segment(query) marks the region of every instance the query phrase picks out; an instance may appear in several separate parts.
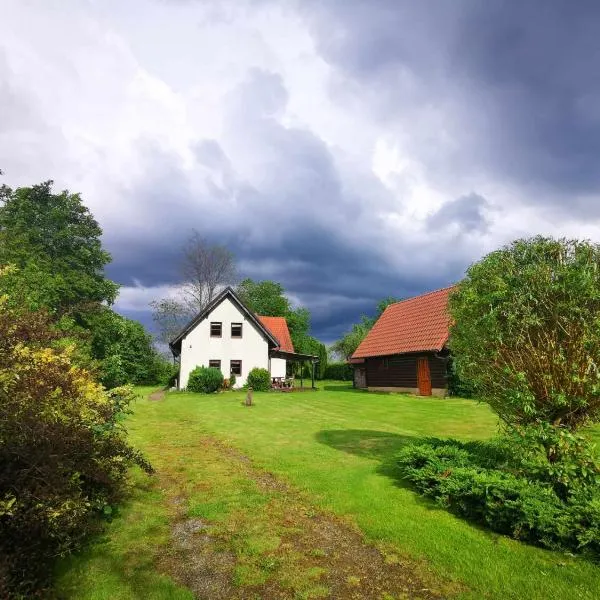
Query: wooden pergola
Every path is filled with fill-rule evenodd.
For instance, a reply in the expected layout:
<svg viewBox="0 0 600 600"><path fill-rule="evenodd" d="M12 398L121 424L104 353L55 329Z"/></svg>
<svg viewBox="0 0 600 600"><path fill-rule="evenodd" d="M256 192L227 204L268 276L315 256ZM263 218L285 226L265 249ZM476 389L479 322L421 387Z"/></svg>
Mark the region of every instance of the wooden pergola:
<svg viewBox="0 0 600 600"><path fill-rule="evenodd" d="M281 350L272 350L270 354L270 358L279 358L295 362L299 362L303 365L300 371L300 385L303 389L303 370L304 363L309 362L311 363L311 388L315 390L315 367L319 360L317 356L292 352L289 352Z"/></svg>

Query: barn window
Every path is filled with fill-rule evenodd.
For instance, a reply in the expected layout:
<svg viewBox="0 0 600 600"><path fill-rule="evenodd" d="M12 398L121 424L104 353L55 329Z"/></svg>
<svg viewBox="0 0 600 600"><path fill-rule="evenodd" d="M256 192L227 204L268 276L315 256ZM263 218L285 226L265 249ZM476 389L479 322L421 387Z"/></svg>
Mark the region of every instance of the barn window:
<svg viewBox="0 0 600 600"><path fill-rule="evenodd" d="M389 358L384 358L383 361L383 367L384 369L388 369L389 367Z"/></svg>
<svg viewBox="0 0 600 600"><path fill-rule="evenodd" d="M242 361L240 360L231 360L230 363L230 373L235 375L237 376L241 376L242 372Z"/></svg>
<svg viewBox="0 0 600 600"><path fill-rule="evenodd" d="M210 327L210 332L211 337L222 337L222 323L220 322L211 322Z"/></svg>
<svg viewBox="0 0 600 600"><path fill-rule="evenodd" d="M216 359L211 359L213 360L209 360L209 367L212 368L220 369L221 367L221 361Z"/></svg>
<svg viewBox="0 0 600 600"><path fill-rule="evenodd" d="M234 338L242 338L242 323L231 323L231 337Z"/></svg>

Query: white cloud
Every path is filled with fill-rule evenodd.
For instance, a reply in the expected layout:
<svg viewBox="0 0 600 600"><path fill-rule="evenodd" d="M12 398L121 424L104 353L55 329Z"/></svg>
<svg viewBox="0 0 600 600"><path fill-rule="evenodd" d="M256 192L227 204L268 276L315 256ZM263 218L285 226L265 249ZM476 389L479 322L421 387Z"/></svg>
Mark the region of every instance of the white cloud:
<svg viewBox="0 0 600 600"><path fill-rule="evenodd" d="M53 177L59 186L79 191L103 226L117 263L132 265L128 280L138 277L143 283L123 287L117 305L121 310L144 311L149 301L172 291L173 269L152 263L159 255L171 262L188 226L213 232L237 247L243 272L258 277L275 277L294 286L289 297L309 302L316 312L331 320L334 306L364 305L371 296L359 285L366 272L421 284L456 277L467 263L514 237L540 232L600 237L598 223L560 216L548 204L528 202L533 194L551 196L554 191L506 181L484 169L462 168L456 157L470 134L463 118L469 107L458 106L455 95L436 97L426 84L429 73L408 66L382 67L383 77L362 80L342 66L339 52L350 48L356 61L370 48L348 40L351 33L338 23L327 24L319 10L299 2L168 2L156 0L85 2L66 0L61 2L5 0L0 23L0 164L10 185L24 185ZM484 198L488 228L465 230L458 219L452 226L431 228L430 217L446 205L475 193ZM339 267L314 285L321 291L304 289L312 268L318 270L329 257L314 258L310 245L337 244ZM415 53L426 51L419 29L406 33ZM454 89L463 83L433 69L430 76ZM304 228L312 236L300 252L296 239ZM595 195L572 199L583 204L599 201ZM484 122L474 115L473 128Z"/></svg>

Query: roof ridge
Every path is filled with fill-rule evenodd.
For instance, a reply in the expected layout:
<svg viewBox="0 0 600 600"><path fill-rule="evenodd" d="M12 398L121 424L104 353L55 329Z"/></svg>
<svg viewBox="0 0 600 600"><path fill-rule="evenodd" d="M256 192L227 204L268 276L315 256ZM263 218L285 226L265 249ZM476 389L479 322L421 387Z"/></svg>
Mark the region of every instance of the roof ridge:
<svg viewBox="0 0 600 600"><path fill-rule="evenodd" d="M413 300L426 297L427 296L458 286L458 283L454 283L435 290L434 290L408 298L403 299L388 305L385 310L392 306L394 306Z"/></svg>
<svg viewBox="0 0 600 600"><path fill-rule="evenodd" d="M284 316L277 316L265 315L261 315L257 313L254 314L259 318L279 318L283 319L287 321L287 318Z"/></svg>

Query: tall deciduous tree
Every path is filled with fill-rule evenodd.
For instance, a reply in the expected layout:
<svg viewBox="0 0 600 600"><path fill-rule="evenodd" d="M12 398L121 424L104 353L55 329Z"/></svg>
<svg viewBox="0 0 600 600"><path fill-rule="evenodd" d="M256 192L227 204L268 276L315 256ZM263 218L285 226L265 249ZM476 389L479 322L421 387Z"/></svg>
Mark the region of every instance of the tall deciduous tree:
<svg viewBox="0 0 600 600"><path fill-rule="evenodd" d="M73 355L73 361L95 368L102 382L108 387L129 383L156 383L167 368L153 347L151 339L140 324L117 314L106 305L114 302L119 286L105 277L104 268L112 258L102 247L101 238L102 230L79 196L65 191L56 194L52 192L52 181L13 190L5 186L0 189L0 266L9 264L10 268L3 269L0 279L0 291L8 294L12 305L36 310L43 309L48 312L62 335L76 341L78 350Z"/></svg>
<svg viewBox="0 0 600 600"><path fill-rule="evenodd" d="M183 247L183 258L181 267L183 276L186 295L185 301L195 310L201 309L211 302L221 287L235 283L236 273L235 257L232 252L224 246L210 243L195 230L194 230Z"/></svg>
<svg viewBox="0 0 600 600"><path fill-rule="evenodd" d="M257 314L265 316L287 316L291 311L291 306L289 301L285 295L285 290L281 284L270 280L257 281L247 278L239 283L236 291L241 300Z"/></svg>
<svg viewBox="0 0 600 600"><path fill-rule="evenodd" d="M265 316L280 316L286 318L292 341L297 352L303 352L306 347L306 342L310 328L310 312L304 307L293 308L285 293L283 286L279 283L270 280L256 281L248 278L241 281L237 288L238 296L254 313Z"/></svg>
<svg viewBox="0 0 600 600"><path fill-rule="evenodd" d="M285 317L295 351L304 354L310 354L320 357L320 362L316 374L317 378L323 378L327 364L327 349L320 341L309 335L310 327L310 311L304 307L293 308L285 293L284 287L280 283L268 280L257 281L247 278L238 285L237 292L242 301L256 314L267 316L280 316Z"/></svg>
<svg viewBox="0 0 600 600"><path fill-rule="evenodd" d="M14 296L24 298L33 309L42 307L59 314L81 304L92 302L114 302L119 286L105 277L104 268L112 258L102 247L101 238L102 230L88 209L83 204L79 195L63 191L57 194L52 192L52 180L41 184L13 190L6 186L0 187L0 264L13 264L19 269L3 279L3 283Z"/></svg>
<svg viewBox="0 0 600 600"><path fill-rule="evenodd" d="M179 268L182 275L182 284L179 289L179 296L175 298L166 298L150 303L153 310L153 319L158 328L161 341L168 343L184 326L190 319L212 301L221 288L234 283L236 278L235 256L224 246L210 243L194 230L182 248L181 262Z"/></svg>

